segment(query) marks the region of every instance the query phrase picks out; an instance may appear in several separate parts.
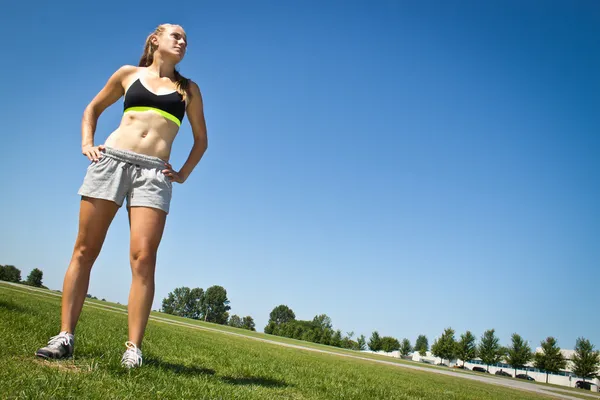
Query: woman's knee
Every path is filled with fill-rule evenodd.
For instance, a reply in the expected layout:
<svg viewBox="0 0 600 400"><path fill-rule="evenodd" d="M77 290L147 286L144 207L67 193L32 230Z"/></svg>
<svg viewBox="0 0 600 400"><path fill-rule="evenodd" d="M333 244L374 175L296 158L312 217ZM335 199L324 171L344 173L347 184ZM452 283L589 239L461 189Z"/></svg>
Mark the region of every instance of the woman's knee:
<svg viewBox="0 0 600 400"><path fill-rule="evenodd" d="M90 267L95 261L100 253L101 247L100 245L91 244L87 243L77 243L75 247L74 252L73 258L81 265L86 265Z"/></svg>
<svg viewBox="0 0 600 400"><path fill-rule="evenodd" d="M154 275L154 271L156 262L156 250L148 247L142 246L131 251L130 257L132 272L134 276L139 277L143 279L153 279Z"/></svg>

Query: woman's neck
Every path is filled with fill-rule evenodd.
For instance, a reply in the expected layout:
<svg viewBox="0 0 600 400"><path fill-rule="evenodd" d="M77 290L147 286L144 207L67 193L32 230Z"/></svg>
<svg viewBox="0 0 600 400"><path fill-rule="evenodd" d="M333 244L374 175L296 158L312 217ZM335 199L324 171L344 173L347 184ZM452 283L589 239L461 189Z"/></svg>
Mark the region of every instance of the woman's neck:
<svg viewBox="0 0 600 400"><path fill-rule="evenodd" d="M153 61L151 65L147 67L147 70L154 75L158 76L160 78L167 77L173 79L175 75L174 70L175 72L175 65L165 60L161 59L160 55L155 53Z"/></svg>

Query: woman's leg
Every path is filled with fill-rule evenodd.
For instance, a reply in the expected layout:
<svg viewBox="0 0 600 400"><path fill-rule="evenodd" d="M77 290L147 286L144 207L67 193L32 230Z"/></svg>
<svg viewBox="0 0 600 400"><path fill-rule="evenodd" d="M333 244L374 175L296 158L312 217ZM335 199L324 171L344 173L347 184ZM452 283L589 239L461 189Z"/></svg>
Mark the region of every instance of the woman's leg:
<svg viewBox="0 0 600 400"><path fill-rule="evenodd" d="M102 248L108 229L119 207L115 202L99 199L83 197L80 204L79 230L70 263L64 278L62 300L62 314L61 331L66 331L73 334L83 306L88 290L91 269Z"/></svg>
<svg viewBox="0 0 600 400"><path fill-rule="evenodd" d="M167 214L163 211L155 208L145 207L130 207L129 215L131 235L130 244L130 260L132 272L132 282L129 296L128 305L129 341L141 349L142 341L154 298L155 280L154 281L157 252L164 230Z"/></svg>

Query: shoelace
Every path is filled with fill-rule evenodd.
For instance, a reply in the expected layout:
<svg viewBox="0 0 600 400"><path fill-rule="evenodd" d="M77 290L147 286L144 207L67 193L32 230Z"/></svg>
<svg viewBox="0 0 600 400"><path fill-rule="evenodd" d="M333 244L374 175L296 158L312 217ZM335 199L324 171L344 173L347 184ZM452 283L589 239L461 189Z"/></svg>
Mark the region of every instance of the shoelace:
<svg viewBox="0 0 600 400"><path fill-rule="evenodd" d="M128 340L125 344L126 344L127 349L122 358L122 363L127 365L128 367L132 367L137 365L142 366L142 357L139 350L135 344Z"/></svg>
<svg viewBox="0 0 600 400"><path fill-rule="evenodd" d="M53 349L58 349L61 345L64 346L68 346L70 341L68 336L61 334L51 337L48 343L48 347L49 347Z"/></svg>

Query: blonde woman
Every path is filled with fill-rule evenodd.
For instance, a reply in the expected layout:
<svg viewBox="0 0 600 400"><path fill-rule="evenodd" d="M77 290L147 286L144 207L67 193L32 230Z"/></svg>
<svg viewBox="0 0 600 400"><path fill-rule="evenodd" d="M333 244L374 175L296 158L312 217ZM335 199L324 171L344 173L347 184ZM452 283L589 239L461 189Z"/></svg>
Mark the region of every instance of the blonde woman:
<svg viewBox="0 0 600 400"><path fill-rule="evenodd" d="M126 201L130 226L130 259L132 279L128 303L128 321L129 335L121 362L123 366L130 368L142 365L142 342L154 296L154 280L157 251L161 240L172 195L172 183L184 183L207 150L207 135L201 93L197 84L181 75L175 68L185 55L187 44L186 32L179 25L163 24L147 37L143 53L138 66L126 65L118 69L85 109L82 121L82 154L91 160L79 192L81 196L78 232L71 261L64 277L60 334L50 339L46 347L37 350L36 355L44 358L61 359L73 356L75 328L88 290L91 269L100 252L108 229L119 208ZM110 134L103 145L94 145L94 135L98 118L105 109L117 101L124 95L124 109L120 126ZM194 144L186 161L178 171L174 170L169 162L172 145L186 113L193 132Z"/></svg>

